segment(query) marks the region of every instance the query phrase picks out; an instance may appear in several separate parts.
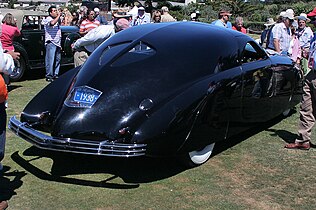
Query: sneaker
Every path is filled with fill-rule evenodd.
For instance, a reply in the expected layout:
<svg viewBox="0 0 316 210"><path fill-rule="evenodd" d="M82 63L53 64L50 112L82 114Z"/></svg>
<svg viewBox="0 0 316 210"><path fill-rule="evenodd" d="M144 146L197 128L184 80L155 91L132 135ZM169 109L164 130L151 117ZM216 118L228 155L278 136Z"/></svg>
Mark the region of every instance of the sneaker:
<svg viewBox="0 0 316 210"><path fill-rule="evenodd" d="M305 150L309 150L311 146L310 147L310 142L306 142L298 143L300 142L296 142L294 143L290 143L286 145L285 144L285 148L290 149L294 149Z"/></svg>
<svg viewBox="0 0 316 210"><path fill-rule="evenodd" d="M54 80L59 78L58 75L55 75L53 78Z"/></svg>
<svg viewBox="0 0 316 210"><path fill-rule="evenodd" d="M0 204L0 210L4 210L7 209L8 205L8 202L6 201L1 201Z"/></svg>
<svg viewBox="0 0 316 210"><path fill-rule="evenodd" d="M48 82L53 82L53 78L51 78L47 77L46 80Z"/></svg>

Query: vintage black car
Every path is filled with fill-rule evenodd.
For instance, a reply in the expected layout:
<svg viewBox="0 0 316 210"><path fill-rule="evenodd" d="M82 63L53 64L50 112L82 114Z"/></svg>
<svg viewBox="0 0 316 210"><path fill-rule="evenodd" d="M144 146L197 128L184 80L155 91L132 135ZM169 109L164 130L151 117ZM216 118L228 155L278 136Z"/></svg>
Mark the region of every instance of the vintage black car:
<svg viewBox="0 0 316 210"><path fill-rule="evenodd" d="M15 51L20 52L21 55L19 60L16 63L16 67L14 71L10 76L10 81L17 81L21 79L28 69L39 69L45 67L45 45L44 47L45 39L45 34L44 27L41 23L42 19L48 17L48 12L36 11L29 10L7 9L0 9L3 16L7 13L11 13L17 20L17 25L21 32L21 36L15 38L14 43ZM61 26L62 34L62 43L61 41L62 49L62 57L61 64L62 66L69 65L73 65L73 54L71 48L71 43L76 39L80 37L79 33L79 28L75 26Z"/></svg>
<svg viewBox="0 0 316 210"><path fill-rule="evenodd" d="M9 128L20 137L40 148L67 152L120 157L149 156L167 156L174 155L188 159L188 164L198 165L207 161L213 150L215 143L272 119L281 114L285 114L299 102L302 85L300 73L293 65L289 57L283 56L269 56L251 37L238 32L203 23L185 22L175 22L173 23L149 24L144 26L134 27L118 33L97 48L82 67L71 70L42 90L24 109L19 120L15 116L10 119Z"/></svg>

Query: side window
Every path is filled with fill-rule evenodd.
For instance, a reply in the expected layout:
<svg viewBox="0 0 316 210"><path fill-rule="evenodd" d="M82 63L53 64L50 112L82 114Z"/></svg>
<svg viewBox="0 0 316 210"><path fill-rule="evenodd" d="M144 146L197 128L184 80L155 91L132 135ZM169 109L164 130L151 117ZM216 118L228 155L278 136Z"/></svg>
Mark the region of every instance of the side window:
<svg viewBox="0 0 316 210"><path fill-rule="evenodd" d="M262 60L267 58L267 55L256 43L252 42L248 42L245 46L243 52L241 54L241 62L243 63L247 63L259 60Z"/></svg>
<svg viewBox="0 0 316 210"><path fill-rule="evenodd" d="M220 56L218 60L218 63L214 71L215 73L220 71L224 71L235 67L239 65L238 61L237 54L232 53L232 54L227 55L223 56Z"/></svg>
<svg viewBox="0 0 316 210"><path fill-rule="evenodd" d="M40 21L40 17L38 16L24 16L23 20L22 29L23 30L40 30L41 28Z"/></svg>

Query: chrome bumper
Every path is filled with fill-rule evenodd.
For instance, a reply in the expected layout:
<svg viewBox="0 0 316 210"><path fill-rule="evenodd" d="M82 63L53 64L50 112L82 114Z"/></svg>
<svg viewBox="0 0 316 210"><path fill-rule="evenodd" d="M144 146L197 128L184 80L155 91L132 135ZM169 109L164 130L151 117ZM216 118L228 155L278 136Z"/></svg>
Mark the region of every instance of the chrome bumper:
<svg viewBox="0 0 316 210"><path fill-rule="evenodd" d="M144 156L146 151L146 144L129 144L117 143L111 142L107 140L101 142L97 142L89 140L85 140L68 138L57 138L46 135L30 127L27 123L23 123L16 119L16 115L10 118L8 127L12 131L18 136L22 138L31 143L37 147L43 149L59 151L75 153L79 153L86 154L107 156L124 157L129 157Z"/></svg>

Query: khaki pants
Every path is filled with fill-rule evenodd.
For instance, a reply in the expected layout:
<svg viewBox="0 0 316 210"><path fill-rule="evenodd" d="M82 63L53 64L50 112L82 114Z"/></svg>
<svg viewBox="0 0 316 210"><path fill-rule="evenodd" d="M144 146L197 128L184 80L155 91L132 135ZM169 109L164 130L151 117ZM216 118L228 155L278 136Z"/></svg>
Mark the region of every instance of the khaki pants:
<svg viewBox="0 0 316 210"><path fill-rule="evenodd" d="M88 59L89 55L88 56L87 52L83 51L76 51L74 54L74 66L76 67L81 65Z"/></svg>
<svg viewBox="0 0 316 210"><path fill-rule="evenodd" d="M295 142L306 142L311 140L311 132L313 127L315 123L316 105L316 74L314 70L311 70L306 76L303 87L303 92L302 99L300 107L300 118L298 128L298 137Z"/></svg>

